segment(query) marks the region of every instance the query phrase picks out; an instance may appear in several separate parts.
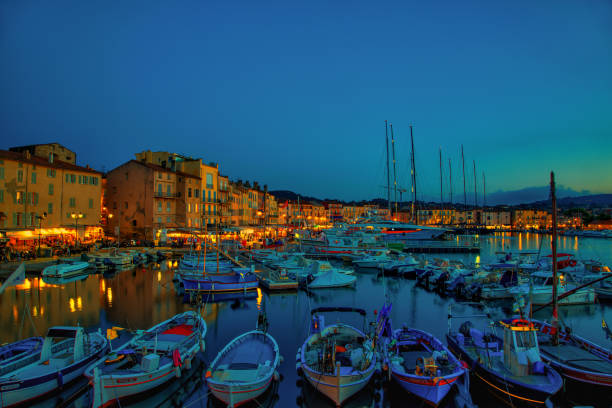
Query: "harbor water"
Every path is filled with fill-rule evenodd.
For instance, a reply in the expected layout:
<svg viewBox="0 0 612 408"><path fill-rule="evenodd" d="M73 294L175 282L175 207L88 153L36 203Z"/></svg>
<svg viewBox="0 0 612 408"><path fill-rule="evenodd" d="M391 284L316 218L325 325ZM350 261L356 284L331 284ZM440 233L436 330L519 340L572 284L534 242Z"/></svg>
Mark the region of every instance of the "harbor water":
<svg viewBox="0 0 612 408"><path fill-rule="evenodd" d="M305 292L268 293L261 290L248 294L226 295L222 298L203 298L202 314L207 322L206 348L199 365L194 365L191 372L145 399L132 400L133 406L221 406L209 399L203 377L206 366L223 346L236 336L255 327L258 310L264 307L270 324L269 331L277 340L284 360L280 368L281 380L252 406L268 406L287 407L299 406L324 407L333 405L313 389L301 383L296 373L295 354L308 335L310 310L319 306L346 306L366 309L368 322L375 319L374 311L381 307L386 297L394 304L391 315L394 326L406 325L430 332L445 342L450 304L455 314L477 314L483 312L478 307L416 287L414 281L395 277L386 277L373 270L358 270L356 286L351 288L317 290L309 294ZM124 328L128 330L146 329L179 313L193 308L188 299L177 295L172 279L175 261L169 261L110 274L93 274L66 282L43 281L40 277L29 277L24 283L7 289L0 297L0 343L11 342L27 337L44 334L51 325L80 325L90 329ZM481 254L457 254L436 256L463 260L467 263L492 261L496 259L496 252L504 250L540 251L545 255L550 253L550 237L532 233L500 233L479 237ZM565 306L560 309L561 320L576 333L610 349L612 344L602 329L602 318L612 323L612 309L610 305L597 303L591 305ZM580 259L596 259L612 266L612 240L592 238L559 237L558 251L573 253ZM65 406L90 406L86 383L73 386L76 395L73 399L69 389L56 397L41 402L36 406L55 406L60 402ZM382 406L423 406L422 402L391 386L383 395ZM349 402L348 406L372 406L374 398L372 388L367 388ZM498 402L472 385L474 402L480 406L499 406ZM511 302L497 302L489 305L495 316L502 317L511 312ZM362 317L356 314L341 317L359 328L364 324ZM544 309L534 316L540 319L550 319L550 309ZM555 403L564 406L572 406L574 401L565 396ZM327 323L335 321L341 316L331 313L326 319ZM446 406L455 406L450 397ZM596 402L587 400L583 402L596 406ZM452 323L456 329L458 321Z"/></svg>

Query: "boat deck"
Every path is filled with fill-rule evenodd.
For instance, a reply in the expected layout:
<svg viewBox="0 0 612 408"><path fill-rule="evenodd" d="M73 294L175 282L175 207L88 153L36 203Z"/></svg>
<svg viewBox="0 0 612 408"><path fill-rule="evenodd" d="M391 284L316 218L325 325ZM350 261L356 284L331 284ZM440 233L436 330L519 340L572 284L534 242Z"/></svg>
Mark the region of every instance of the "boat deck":
<svg viewBox="0 0 612 408"><path fill-rule="evenodd" d="M588 351L576 346L569 344L560 344L557 346L550 344L544 344L540 343L540 350L544 355L562 363L581 369L589 371L595 371L607 374L612 374L612 364L608 361L602 359L593 354Z"/></svg>
<svg viewBox="0 0 612 408"><path fill-rule="evenodd" d="M274 346L258 336L256 339L254 336L247 338L239 344L232 348L217 362L217 366L212 374L212 378L218 381L245 382L250 382L270 373L273 368L275 357Z"/></svg>

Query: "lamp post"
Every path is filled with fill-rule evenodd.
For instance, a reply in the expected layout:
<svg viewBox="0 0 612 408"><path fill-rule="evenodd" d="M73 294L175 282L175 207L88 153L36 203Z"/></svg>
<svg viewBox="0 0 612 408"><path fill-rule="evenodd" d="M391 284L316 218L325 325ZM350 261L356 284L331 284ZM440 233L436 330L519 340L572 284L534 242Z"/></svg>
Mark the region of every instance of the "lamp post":
<svg viewBox="0 0 612 408"><path fill-rule="evenodd" d="M73 212L71 214L71 219L72 217L75 221L75 233L76 247L78 247L78 219L83 218L84 215L80 212L77 213Z"/></svg>
<svg viewBox="0 0 612 408"><path fill-rule="evenodd" d="M46 218L47 214L45 211L42 215L37 215L36 218L38 219L39 223L39 232L38 247L38 251L40 254L41 236L41 226L42 220Z"/></svg>

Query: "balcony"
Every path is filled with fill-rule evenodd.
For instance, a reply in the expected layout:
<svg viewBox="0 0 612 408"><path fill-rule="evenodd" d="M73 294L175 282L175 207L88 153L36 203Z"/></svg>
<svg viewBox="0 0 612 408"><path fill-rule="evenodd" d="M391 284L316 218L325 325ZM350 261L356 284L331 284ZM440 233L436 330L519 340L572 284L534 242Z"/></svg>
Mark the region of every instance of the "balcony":
<svg viewBox="0 0 612 408"><path fill-rule="evenodd" d="M179 193L166 193L159 191L155 191L154 193L154 197L157 198L164 198L173 199L178 198L182 195Z"/></svg>

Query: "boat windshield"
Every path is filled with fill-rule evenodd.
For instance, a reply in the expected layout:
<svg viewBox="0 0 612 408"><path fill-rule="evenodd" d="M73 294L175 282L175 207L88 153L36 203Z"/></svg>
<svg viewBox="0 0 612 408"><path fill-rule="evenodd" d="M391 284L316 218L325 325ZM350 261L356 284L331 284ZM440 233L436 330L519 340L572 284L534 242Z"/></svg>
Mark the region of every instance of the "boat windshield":
<svg viewBox="0 0 612 408"><path fill-rule="evenodd" d="M524 348L531 348L535 347L535 332L530 330L531 331L515 331L516 341L517 347Z"/></svg>

